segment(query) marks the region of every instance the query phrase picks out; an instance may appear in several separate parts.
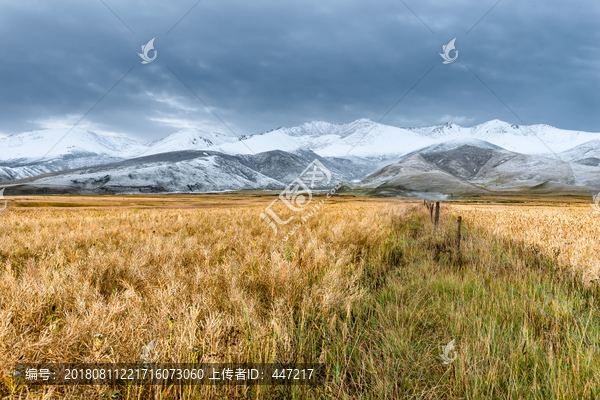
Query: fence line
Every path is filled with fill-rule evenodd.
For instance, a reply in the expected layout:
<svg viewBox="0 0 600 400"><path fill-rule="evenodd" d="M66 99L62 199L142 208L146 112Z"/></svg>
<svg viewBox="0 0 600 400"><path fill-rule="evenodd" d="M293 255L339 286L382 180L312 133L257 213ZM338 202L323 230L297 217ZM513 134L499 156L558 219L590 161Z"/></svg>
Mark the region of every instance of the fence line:
<svg viewBox="0 0 600 400"><path fill-rule="evenodd" d="M466 231L467 236L471 238L471 253L474 258L477 258L495 280L503 286L509 289L530 301L533 302L540 311L545 314L559 326L571 335L592 347L596 351L600 354L600 349L589 340L585 334L577 317L573 316L578 328L582 332L582 337L576 334L559 322L548 312L534 300L514 288L508 283L505 284L501 279L497 277L481 258L475 254L475 241L481 247L485 247L470 230L462 226L462 217L458 216L457 221L458 225L457 232L457 246L458 254L460 254L460 240L467 237L462 234L462 230ZM538 284L527 277L515 267L503 258L490 246L492 254L499 259L502 264L509 267L538 288L545 293L544 300L549 296L560 303L577 312L579 315L584 316L582 312L573 307L546 290ZM439 200L436 203L436 217L435 230L437 233L437 224L439 215ZM431 212L434 204L424 200L424 204ZM592 360L590 357L590 370ZM592 375L592 380L597 381ZM473 272L477 272L474 268Z"/></svg>

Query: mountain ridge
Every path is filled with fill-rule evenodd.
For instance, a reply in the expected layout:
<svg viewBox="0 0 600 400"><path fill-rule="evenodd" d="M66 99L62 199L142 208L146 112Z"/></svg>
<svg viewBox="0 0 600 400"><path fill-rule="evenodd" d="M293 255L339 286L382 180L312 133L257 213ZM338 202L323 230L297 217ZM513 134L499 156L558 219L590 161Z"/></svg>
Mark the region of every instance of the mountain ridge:
<svg viewBox="0 0 600 400"><path fill-rule="evenodd" d="M144 143L125 137L102 135L77 127L65 136L68 130L31 131L0 138L0 181L11 181L53 172L110 164L146 156L173 152L206 150L228 155L248 156L276 151L292 154L304 151L310 151L322 160L344 160L360 173L352 173L351 168L346 168L343 173L350 181L359 181L366 176L360 176L361 171L371 170L395 163L417 152L426 152L451 150L466 144L481 148L498 149L533 155L549 155L556 157L548 148L566 160L584 166L600 166L600 133L561 130L547 125L520 126L497 120L493 120L467 128L451 123L413 128L401 128L380 124L365 117L346 124L335 124L324 121L312 121L290 128L282 127L263 133L245 136L243 141L231 135L191 128L182 129L155 141ZM287 155L281 159L289 160Z"/></svg>

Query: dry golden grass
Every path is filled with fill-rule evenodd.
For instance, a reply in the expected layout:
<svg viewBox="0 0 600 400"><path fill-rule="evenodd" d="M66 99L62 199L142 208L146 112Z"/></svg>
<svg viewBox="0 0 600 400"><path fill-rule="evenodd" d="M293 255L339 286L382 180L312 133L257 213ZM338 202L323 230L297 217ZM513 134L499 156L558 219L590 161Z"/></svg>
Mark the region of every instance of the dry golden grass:
<svg viewBox="0 0 600 400"><path fill-rule="evenodd" d="M380 211L383 203L329 202L285 243L281 240L285 232L275 235L259 217L267 203L209 210L196 209L42 208L10 208L0 216L0 366L10 366L17 362L141 362L142 347L156 338L158 362L262 362L319 361L315 359L304 360L308 343L299 343L295 329L322 330L314 321L329 324L338 311L347 309L365 293L357 283L362 274L361 257L367 247L374 246L384 237L389 221ZM77 198L72 201L96 207L104 201L114 201L112 196L104 199ZM13 390L5 367L0 378L5 390ZM310 316L313 322L298 327L298 315ZM63 394L76 392L83 388L67 388ZM102 386L85 390L106 391Z"/></svg>
<svg viewBox="0 0 600 400"><path fill-rule="evenodd" d="M64 398L109 399L116 388L103 386L45 387L36 391L15 385L7 372L16 362L142 362L142 347L155 339L157 362L324 362L328 376L327 385L315 389L259 387L217 388L213 387L123 388L115 399L293 398L518 399L549 399L595 398L599 354L577 336L598 344L600 339L598 289L556 278L563 272L557 261L579 266L594 262L598 223L586 207L444 205L439 229L435 232L423 205L391 199L331 199L286 241L282 240L293 226L292 222L276 236L259 215L274 197L226 196L37 197L15 198L0 218L0 398L60 399ZM466 236L460 256L456 252L456 222L451 214L461 215L473 236ZM458 359L451 365L440 364L440 347L456 337ZM527 295L519 297L508 285ZM560 302L546 296L551 292ZM543 314L536 303L548 310Z"/></svg>
<svg viewBox="0 0 600 400"><path fill-rule="evenodd" d="M543 205L530 206L518 205L452 205L452 212L456 215L462 215L466 222L470 223L483 228L491 234L502 237L525 242L540 249L557 260L564 266L570 266L587 284L593 279L600 279L600 216L592 213L592 209L588 205L561 207Z"/></svg>

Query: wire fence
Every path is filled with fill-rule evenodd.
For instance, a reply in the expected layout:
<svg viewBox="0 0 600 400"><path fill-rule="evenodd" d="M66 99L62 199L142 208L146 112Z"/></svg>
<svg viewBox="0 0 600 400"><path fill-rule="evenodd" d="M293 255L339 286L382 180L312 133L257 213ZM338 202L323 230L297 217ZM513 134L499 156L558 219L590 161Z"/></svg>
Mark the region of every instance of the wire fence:
<svg viewBox="0 0 600 400"><path fill-rule="evenodd" d="M472 260L477 260L495 281L512 293L515 293L521 297L534 304L537 309L543 314L549 318L558 326L578 341L587 345L600 354L600 348L589 339L585 333L583 327L589 325L589 317L584 325L579 318L586 318L583 313L568 303L547 290L527 276L520 270L496 251L493 246L486 246L473 230L466 227L465 221L459 216L457 219L457 230L456 245L457 253L460 254L460 243L463 242L468 245L470 255ZM512 271L509 277L516 273L544 294L541 306L536 300L517 289L504 279L500 278L477 253L477 249L483 249L486 248L500 264ZM568 308L574 312L571 316L574 320L580 334L574 332L551 315L551 314L543 305L549 297ZM440 220L440 201L433 203L425 200L423 204L429 212L432 224L434 224L434 228L437 234ZM471 269L481 280L484 287L493 294L493 290L488 287L477 269L471 264ZM591 371L592 358L590 356L589 366ZM592 375L591 379L595 382L598 382ZM566 386L573 395L574 395L570 387Z"/></svg>

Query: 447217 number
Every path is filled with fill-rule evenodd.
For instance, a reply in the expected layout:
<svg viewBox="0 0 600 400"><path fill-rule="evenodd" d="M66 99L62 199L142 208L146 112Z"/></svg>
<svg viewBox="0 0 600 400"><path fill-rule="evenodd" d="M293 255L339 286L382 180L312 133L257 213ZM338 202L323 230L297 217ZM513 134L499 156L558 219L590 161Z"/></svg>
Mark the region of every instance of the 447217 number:
<svg viewBox="0 0 600 400"><path fill-rule="evenodd" d="M306 380L306 379L311 380L314 369L275 369L272 375L273 379Z"/></svg>

